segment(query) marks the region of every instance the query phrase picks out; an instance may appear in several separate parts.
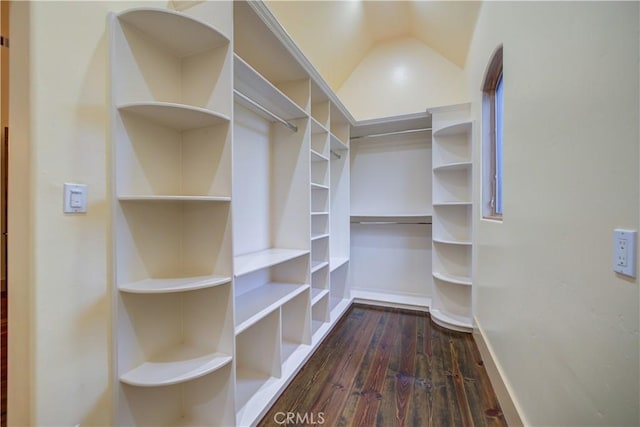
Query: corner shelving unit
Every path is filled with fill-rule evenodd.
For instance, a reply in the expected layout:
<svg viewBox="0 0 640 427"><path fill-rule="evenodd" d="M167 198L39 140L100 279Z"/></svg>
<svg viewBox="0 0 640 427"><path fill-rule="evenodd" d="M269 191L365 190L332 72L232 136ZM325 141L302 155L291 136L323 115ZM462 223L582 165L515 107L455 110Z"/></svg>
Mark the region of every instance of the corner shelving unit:
<svg viewBox="0 0 640 427"><path fill-rule="evenodd" d="M115 423L119 425L209 425L234 423L236 412L227 404L234 395L232 369L234 351L231 232L231 36L208 22L168 9L145 7L110 15L112 145L114 270L114 335L116 388ZM230 13L229 6L220 5L219 13Z"/></svg>
<svg viewBox="0 0 640 427"><path fill-rule="evenodd" d="M432 110L433 120L433 200L434 211L433 218L433 263L434 295L431 316L434 322L444 327L469 333L473 328L472 305L472 221L473 209L472 196L473 122L469 120L469 105L465 104L460 106Z"/></svg>

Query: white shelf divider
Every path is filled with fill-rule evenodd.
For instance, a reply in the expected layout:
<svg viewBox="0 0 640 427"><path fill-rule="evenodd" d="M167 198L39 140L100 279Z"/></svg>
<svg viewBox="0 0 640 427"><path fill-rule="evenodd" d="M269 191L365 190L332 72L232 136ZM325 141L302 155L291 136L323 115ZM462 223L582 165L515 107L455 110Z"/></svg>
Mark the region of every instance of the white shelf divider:
<svg viewBox="0 0 640 427"><path fill-rule="evenodd" d="M349 258L345 257L331 257L330 260L330 271L333 271L337 269L348 262L349 262Z"/></svg>
<svg viewBox="0 0 640 427"><path fill-rule="evenodd" d="M117 107L122 112L134 114L161 125L181 131L219 125L231 121L228 116L200 107L189 105L167 102L149 101L124 104Z"/></svg>
<svg viewBox="0 0 640 427"><path fill-rule="evenodd" d="M208 353L203 354L202 350L194 347L177 347L165 352L129 371L120 376L120 381L130 385L145 387L165 386L195 379L215 371L231 362L232 356L222 353Z"/></svg>
<svg viewBox="0 0 640 427"><path fill-rule="evenodd" d="M311 287L307 284L296 284L269 282L252 290L240 295L236 295L235 300L236 311L235 314L235 331L236 335L241 333L267 315L276 310L285 303Z"/></svg>
<svg viewBox="0 0 640 427"><path fill-rule="evenodd" d="M348 150L348 146L336 136L332 133L330 133L330 146L332 150L339 150L343 151Z"/></svg>
<svg viewBox="0 0 640 427"><path fill-rule="evenodd" d="M433 271L433 277L439 280L454 284L465 286L471 286L472 284L471 278L467 277L443 273Z"/></svg>
<svg viewBox="0 0 640 427"><path fill-rule="evenodd" d="M438 171L447 170L462 170L469 169L473 166L471 162L456 162L454 163L449 163L436 166L432 170L437 173Z"/></svg>
<svg viewBox="0 0 640 427"><path fill-rule="evenodd" d="M329 190L329 186L316 183L311 182L311 189L314 190Z"/></svg>
<svg viewBox="0 0 640 427"><path fill-rule="evenodd" d="M321 162L321 161L325 162L329 161L329 159L321 154L314 150L311 150L311 161L314 162Z"/></svg>
<svg viewBox="0 0 640 427"><path fill-rule="evenodd" d="M292 249L276 248L272 248L266 250L237 256L234 258L235 272L236 277L244 275L258 270L276 265L289 260L294 259L307 254L311 251L307 250Z"/></svg>
<svg viewBox="0 0 640 427"><path fill-rule="evenodd" d="M176 278L167 278L147 279L131 283L122 284L118 287L121 292L145 294L167 293L191 291L201 289L223 285L231 282L231 277L227 277L214 275L203 276Z"/></svg>
<svg viewBox="0 0 640 427"><path fill-rule="evenodd" d="M312 274L320 270L330 264L328 263L330 262L322 261L312 261L311 270L311 272Z"/></svg>
<svg viewBox="0 0 640 427"><path fill-rule="evenodd" d="M329 290L325 289L318 289L312 288L311 291L311 304L312 306L319 302L320 300L329 294Z"/></svg>
<svg viewBox="0 0 640 427"><path fill-rule="evenodd" d="M442 239L434 237L433 242L441 244L457 245L464 246L468 246L472 245L472 241L462 241L450 240Z"/></svg>
<svg viewBox="0 0 640 427"><path fill-rule="evenodd" d="M322 234L313 236L311 238L312 241L321 239L326 238L328 238L330 236L327 232L326 234Z"/></svg>

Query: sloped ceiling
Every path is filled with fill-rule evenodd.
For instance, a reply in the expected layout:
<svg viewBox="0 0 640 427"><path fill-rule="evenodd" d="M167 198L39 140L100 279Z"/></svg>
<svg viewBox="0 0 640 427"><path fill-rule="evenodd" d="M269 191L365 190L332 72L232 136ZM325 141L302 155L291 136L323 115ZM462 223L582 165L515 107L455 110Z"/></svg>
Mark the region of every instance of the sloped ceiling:
<svg viewBox="0 0 640 427"><path fill-rule="evenodd" d="M375 45L395 38L412 37L419 40L459 67L464 67L467 54L481 3L477 1L369 1L356 0L328 1L290 1L266 0L266 4L288 33L333 89L337 91L365 56Z"/></svg>

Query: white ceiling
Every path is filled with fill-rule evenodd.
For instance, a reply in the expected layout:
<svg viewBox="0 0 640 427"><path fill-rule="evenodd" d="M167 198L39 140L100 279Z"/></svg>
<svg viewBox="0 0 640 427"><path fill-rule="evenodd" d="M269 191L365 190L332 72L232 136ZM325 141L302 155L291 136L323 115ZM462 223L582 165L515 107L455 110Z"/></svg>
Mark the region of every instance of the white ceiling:
<svg viewBox="0 0 640 427"><path fill-rule="evenodd" d="M361 0L323 1L289 1L265 0L266 4L288 33L333 89L338 90L368 52L376 45L395 38L412 37L419 40L459 67L464 67L469 46L482 1L403 1L365 1Z"/></svg>

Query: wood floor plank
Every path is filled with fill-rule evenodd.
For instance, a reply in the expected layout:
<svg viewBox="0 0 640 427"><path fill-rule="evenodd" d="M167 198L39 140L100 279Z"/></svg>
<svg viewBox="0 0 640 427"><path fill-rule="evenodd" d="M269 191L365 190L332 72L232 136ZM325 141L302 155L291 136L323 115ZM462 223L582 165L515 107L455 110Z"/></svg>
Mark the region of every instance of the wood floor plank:
<svg viewBox="0 0 640 427"><path fill-rule="evenodd" d="M354 305L314 354L258 425L275 426L274 415L278 412L296 412L302 415L323 413L324 426L406 426L410 427L477 426L504 427L506 423L471 335L449 331L432 323L428 314Z"/></svg>
<svg viewBox="0 0 640 427"><path fill-rule="evenodd" d="M411 422L407 425L432 427L432 412L433 386L431 374L432 355L431 350L431 336L430 317L425 314L421 314L417 320L417 327L416 338L417 336L414 377L414 386L412 392Z"/></svg>
<svg viewBox="0 0 640 427"><path fill-rule="evenodd" d="M382 398L382 388L386 374L393 345L393 343L399 332L398 316L397 313L392 312L387 314L387 320L383 334L376 348L374 358L366 378L362 393L359 400L354 417L355 425L360 426L369 426L373 425L376 418L376 414Z"/></svg>
<svg viewBox="0 0 640 427"><path fill-rule="evenodd" d="M335 365L330 368L331 369L327 384L318 395L313 404L308 411L312 413L323 413L325 416L325 421L327 425L335 425L352 384L358 372L359 367L365 355L369 344L375 332L379 320L382 315L381 311L373 311L359 330L351 342L345 344L342 355Z"/></svg>

